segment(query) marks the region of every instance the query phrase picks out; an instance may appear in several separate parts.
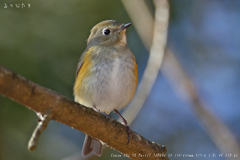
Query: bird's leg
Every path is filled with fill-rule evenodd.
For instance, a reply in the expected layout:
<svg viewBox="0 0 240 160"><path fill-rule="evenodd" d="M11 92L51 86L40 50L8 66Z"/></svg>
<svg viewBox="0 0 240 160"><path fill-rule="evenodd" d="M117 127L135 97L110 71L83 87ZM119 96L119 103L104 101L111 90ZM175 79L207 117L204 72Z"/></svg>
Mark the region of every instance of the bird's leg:
<svg viewBox="0 0 240 160"><path fill-rule="evenodd" d="M98 110L94 105L93 108L96 112L103 114L106 118L106 119L110 119L112 117L110 115L105 113L106 112L101 112L99 108Z"/></svg>
<svg viewBox="0 0 240 160"><path fill-rule="evenodd" d="M132 131L128 125L127 122L121 114L115 109L114 110L122 119L127 130L128 136L128 140L127 144L128 144L130 140L130 135L132 137L133 136L133 132Z"/></svg>

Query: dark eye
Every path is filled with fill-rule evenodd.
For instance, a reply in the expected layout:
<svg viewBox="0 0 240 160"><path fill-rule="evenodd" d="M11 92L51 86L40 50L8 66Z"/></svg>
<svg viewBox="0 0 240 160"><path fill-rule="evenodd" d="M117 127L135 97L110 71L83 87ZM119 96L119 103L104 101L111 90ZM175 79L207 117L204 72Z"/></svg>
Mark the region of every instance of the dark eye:
<svg viewBox="0 0 240 160"><path fill-rule="evenodd" d="M108 29L104 29L103 32L104 35L109 35L110 34L110 30Z"/></svg>

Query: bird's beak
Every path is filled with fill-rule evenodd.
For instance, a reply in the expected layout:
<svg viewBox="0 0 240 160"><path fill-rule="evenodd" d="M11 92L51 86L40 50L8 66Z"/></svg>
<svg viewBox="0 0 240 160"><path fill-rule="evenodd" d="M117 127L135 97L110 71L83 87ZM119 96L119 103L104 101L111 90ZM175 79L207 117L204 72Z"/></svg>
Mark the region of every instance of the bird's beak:
<svg viewBox="0 0 240 160"><path fill-rule="evenodd" d="M120 31L127 29L132 23L128 23L124 25L120 28Z"/></svg>

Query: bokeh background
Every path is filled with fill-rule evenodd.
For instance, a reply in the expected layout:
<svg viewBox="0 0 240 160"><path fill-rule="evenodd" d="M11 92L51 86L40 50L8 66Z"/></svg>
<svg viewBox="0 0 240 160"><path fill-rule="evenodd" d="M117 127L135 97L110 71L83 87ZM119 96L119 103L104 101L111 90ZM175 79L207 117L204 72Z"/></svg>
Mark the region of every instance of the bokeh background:
<svg viewBox="0 0 240 160"><path fill-rule="evenodd" d="M75 70L80 56L85 48L90 29L97 23L103 20L113 19L126 24L131 21L120 0L107 0L103 1L95 0L78 0L64 1L50 0L32 1L24 0L20 1L14 0L0 1L0 64L27 78L32 81L57 92L73 100L73 86L75 75ZM170 6L171 10L170 15L168 39L168 44L196 87L201 98L215 115L224 122L239 142L240 138L240 31L240 0L180 0L170 0ZM227 155L218 156L221 154L193 112L190 106L178 96L165 77L159 72L157 79L141 111L132 124L130 128L152 141L168 147L168 154L172 154L171 159L185 160L185 157L177 157L176 154L190 154L196 156L191 159L213 159L212 155L216 154L215 160L226 159ZM37 117L34 112L8 98L0 96L0 160L56 160L63 159L68 160L81 159L81 150L85 134L70 127L54 121L50 122L49 126L41 135L37 150L33 152L27 151L27 143L37 123ZM128 38L128 45L136 56L138 62L139 82L146 66L149 53L142 43L133 25L127 30ZM110 150L100 158L105 159L114 159L111 155L122 155L114 150ZM154 16L154 6L152 1L145 1ZM20 8L16 8L16 4L20 4ZM114 113L112 118L118 118ZM26 8L21 8L23 3ZM93 159L98 157L90 157Z"/></svg>

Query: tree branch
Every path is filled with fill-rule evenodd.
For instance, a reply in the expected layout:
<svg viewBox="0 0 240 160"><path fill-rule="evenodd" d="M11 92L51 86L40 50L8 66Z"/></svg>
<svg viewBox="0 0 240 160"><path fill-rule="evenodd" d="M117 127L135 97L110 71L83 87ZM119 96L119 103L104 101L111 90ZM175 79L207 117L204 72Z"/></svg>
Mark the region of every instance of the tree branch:
<svg viewBox="0 0 240 160"><path fill-rule="evenodd" d="M34 83L4 67L0 66L0 94L1 94L10 98L33 110L38 113L50 115L52 119L70 126L87 134L100 140L105 143L109 146L128 156L133 159L145 159L145 156L150 156L147 158L165 160L169 158L162 156L166 154L166 148L150 141L141 136L134 131L133 137L127 146L126 144L128 140L128 135L124 126L115 120L108 120L102 115L96 112L92 109L81 105L51 90Z"/></svg>

